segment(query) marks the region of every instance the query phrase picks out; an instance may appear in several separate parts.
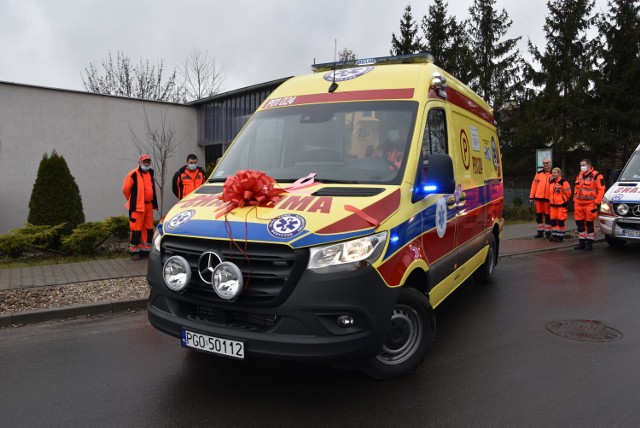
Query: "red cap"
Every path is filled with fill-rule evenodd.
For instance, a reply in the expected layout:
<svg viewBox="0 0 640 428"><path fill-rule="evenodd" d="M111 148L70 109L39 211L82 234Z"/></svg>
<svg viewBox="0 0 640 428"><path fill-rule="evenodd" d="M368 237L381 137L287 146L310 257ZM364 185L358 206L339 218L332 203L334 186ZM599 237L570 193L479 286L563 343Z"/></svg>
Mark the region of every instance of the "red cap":
<svg viewBox="0 0 640 428"><path fill-rule="evenodd" d="M139 158L139 161L151 160L151 158L149 154L141 154Z"/></svg>

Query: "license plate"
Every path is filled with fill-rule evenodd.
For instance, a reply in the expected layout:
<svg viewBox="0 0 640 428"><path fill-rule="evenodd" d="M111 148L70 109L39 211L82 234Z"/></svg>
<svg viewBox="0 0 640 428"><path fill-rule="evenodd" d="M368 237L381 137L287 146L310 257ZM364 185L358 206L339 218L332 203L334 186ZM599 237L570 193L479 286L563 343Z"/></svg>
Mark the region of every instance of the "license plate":
<svg viewBox="0 0 640 428"><path fill-rule="evenodd" d="M622 229L621 234L622 236L635 237L640 237L640 231L636 230Z"/></svg>
<svg viewBox="0 0 640 428"><path fill-rule="evenodd" d="M181 342L182 346L191 348L207 352L226 356L238 359L244 359L244 343L239 341L220 338L192 332L183 329L181 335Z"/></svg>

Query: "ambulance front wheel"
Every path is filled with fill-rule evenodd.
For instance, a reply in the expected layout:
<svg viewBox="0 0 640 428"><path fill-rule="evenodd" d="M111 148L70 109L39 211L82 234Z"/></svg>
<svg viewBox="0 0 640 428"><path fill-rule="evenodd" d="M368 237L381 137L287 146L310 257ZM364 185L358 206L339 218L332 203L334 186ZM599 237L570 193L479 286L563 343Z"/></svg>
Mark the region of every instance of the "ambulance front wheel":
<svg viewBox="0 0 640 428"><path fill-rule="evenodd" d="M369 376L382 380L392 379L410 374L421 364L431 347L435 337L436 325L434 312L426 296L415 288L403 288L391 316L383 346L378 355L369 359L366 363L364 369Z"/></svg>
<svg viewBox="0 0 640 428"><path fill-rule="evenodd" d="M616 247L620 247L622 246L627 242L622 239L616 238L613 236L609 235L605 235L605 239L607 243L611 246Z"/></svg>

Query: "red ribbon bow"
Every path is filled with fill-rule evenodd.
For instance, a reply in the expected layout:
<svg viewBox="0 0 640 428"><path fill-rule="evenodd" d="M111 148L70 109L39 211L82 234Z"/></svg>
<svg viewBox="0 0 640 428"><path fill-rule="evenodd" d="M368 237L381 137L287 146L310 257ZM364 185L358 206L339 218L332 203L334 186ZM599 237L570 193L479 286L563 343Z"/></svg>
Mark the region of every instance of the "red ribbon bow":
<svg viewBox="0 0 640 428"><path fill-rule="evenodd" d="M242 170L237 172L235 176L229 176L225 181L222 194L218 197L226 204L218 209L217 218L230 212L236 208L241 208L245 206L257 206L276 202L281 199L285 190L280 188L275 187L276 181L262 171Z"/></svg>

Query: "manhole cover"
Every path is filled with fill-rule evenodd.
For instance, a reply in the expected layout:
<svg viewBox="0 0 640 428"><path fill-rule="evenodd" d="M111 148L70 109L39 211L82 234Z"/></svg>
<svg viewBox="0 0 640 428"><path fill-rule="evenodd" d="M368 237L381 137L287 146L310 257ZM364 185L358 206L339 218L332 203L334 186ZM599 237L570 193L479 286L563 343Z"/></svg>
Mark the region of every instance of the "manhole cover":
<svg viewBox="0 0 640 428"><path fill-rule="evenodd" d="M554 321L547 324L547 330L556 335L573 340L591 342L602 342L615 341L622 337L622 333L615 329L607 326L596 320L570 320L566 321Z"/></svg>

